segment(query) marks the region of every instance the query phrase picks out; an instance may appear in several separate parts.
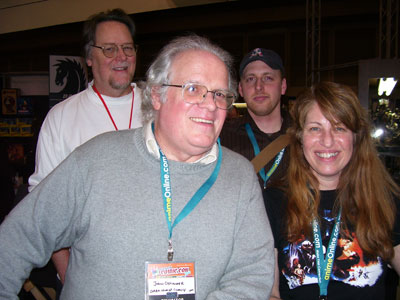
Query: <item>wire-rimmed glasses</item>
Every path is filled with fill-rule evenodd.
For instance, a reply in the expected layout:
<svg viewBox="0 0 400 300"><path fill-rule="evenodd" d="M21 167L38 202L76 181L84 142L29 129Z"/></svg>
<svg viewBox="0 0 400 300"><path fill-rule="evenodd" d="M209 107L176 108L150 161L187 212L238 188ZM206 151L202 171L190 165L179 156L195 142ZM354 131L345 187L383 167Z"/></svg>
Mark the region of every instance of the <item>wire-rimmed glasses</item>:
<svg viewBox="0 0 400 300"><path fill-rule="evenodd" d="M108 58L115 58L118 52L118 47L120 47L125 55L129 57L135 56L137 51L137 46L131 43L128 44L124 44L120 45L114 44L106 44L105 46L91 45L91 47L93 47L101 49L104 55Z"/></svg>
<svg viewBox="0 0 400 300"><path fill-rule="evenodd" d="M234 93L230 91L221 89L219 90L214 90L210 91L204 86L199 84L193 83L187 83L183 85L163 84L163 86L175 87L182 88L182 97L186 103L195 104L201 104L205 100L207 93L212 93L214 102L216 106L220 109L227 110L231 108L236 98Z"/></svg>

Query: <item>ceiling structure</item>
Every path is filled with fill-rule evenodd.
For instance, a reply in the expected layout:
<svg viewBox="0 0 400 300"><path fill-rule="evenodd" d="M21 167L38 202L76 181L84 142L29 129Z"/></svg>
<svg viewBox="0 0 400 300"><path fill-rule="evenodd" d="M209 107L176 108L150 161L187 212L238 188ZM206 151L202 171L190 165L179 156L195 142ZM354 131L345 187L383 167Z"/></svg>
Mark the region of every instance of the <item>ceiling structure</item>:
<svg viewBox="0 0 400 300"><path fill-rule="evenodd" d="M98 11L110 9L110 2L107 0L85 0L84 2L80 0L0 0L0 34L14 32L45 27L82 21ZM233 1L234 0L148 0L144 1L140 0L114 0L111 6L121 8L130 14L147 12L168 9L191 6Z"/></svg>

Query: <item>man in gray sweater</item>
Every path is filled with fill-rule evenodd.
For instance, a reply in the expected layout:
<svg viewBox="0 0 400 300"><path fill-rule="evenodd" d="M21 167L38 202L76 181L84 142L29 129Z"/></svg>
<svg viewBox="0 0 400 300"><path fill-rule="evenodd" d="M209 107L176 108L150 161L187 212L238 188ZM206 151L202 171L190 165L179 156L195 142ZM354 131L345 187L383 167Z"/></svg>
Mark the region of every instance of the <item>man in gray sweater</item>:
<svg viewBox="0 0 400 300"><path fill-rule="evenodd" d="M70 258L61 299L77 300L82 299L198 299L268 299L274 276L273 241L258 182L251 164L240 155L220 146L217 140L229 108L235 99L236 84L231 72L231 58L229 54L206 39L194 35L175 39L165 47L149 69L143 97L142 109L146 123L143 128L102 134L79 147L47 177L15 208L0 227L0 299L16 299L22 284L32 268L45 265L55 250L70 246Z"/></svg>

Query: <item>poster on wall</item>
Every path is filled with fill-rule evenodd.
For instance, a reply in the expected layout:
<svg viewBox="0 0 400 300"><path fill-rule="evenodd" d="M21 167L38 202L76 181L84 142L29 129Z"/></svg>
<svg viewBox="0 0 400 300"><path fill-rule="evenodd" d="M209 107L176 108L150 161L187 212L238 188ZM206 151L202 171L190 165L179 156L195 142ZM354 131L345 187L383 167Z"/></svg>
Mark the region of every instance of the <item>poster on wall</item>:
<svg viewBox="0 0 400 300"><path fill-rule="evenodd" d="M51 55L49 58L49 68L50 66L49 75L49 103L50 107L83 90L87 88L88 76L85 61L83 57L77 56L69 56Z"/></svg>
<svg viewBox="0 0 400 300"><path fill-rule="evenodd" d="M33 114L33 104L32 97L26 96L19 96L17 100L17 114L20 115L29 115Z"/></svg>
<svg viewBox="0 0 400 300"><path fill-rule="evenodd" d="M15 115L17 112L17 104L18 90L16 89L2 89L1 92L2 110L2 114L5 115Z"/></svg>

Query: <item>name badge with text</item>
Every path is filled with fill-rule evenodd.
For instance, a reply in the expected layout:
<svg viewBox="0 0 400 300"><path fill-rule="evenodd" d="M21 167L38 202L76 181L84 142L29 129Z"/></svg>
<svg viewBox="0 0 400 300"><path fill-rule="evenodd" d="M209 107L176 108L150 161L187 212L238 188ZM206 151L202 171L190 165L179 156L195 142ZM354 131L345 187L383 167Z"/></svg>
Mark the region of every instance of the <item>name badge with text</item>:
<svg viewBox="0 0 400 300"><path fill-rule="evenodd" d="M178 262L158 263L146 262L146 300L195 300L196 285L195 266L195 262Z"/></svg>

